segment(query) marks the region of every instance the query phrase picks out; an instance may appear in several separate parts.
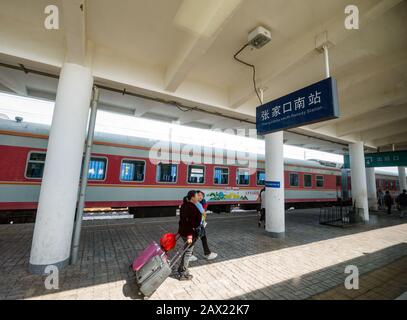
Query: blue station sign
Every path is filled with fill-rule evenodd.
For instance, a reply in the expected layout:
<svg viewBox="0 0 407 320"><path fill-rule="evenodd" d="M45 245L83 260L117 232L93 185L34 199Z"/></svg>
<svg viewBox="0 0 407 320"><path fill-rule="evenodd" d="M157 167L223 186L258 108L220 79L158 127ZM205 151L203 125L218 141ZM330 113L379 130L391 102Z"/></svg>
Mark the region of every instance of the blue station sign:
<svg viewBox="0 0 407 320"><path fill-rule="evenodd" d="M256 123L257 133L261 135L318 122L334 119L339 117L339 107L336 80L332 78L328 78L294 92L258 107L256 110Z"/></svg>
<svg viewBox="0 0 407 320"><path fill-rule="evenodd" d="M281 186L279 181L265 181L265 186L266 188L270 188L279 189Z"/></svg>

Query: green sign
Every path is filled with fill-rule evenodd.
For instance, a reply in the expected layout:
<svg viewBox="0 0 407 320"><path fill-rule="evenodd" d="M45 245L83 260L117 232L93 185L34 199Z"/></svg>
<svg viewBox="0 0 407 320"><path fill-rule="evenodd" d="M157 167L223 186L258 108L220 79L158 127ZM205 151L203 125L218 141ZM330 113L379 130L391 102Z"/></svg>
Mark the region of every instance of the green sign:
<svg viewBox="0 0 407 320"><path fill-rule="evenodd" d="M396 151L392 152L371 153L365 154L365 167L390 167L407 166L407 151ZM350 169L350 159L349 155L344 155L344 168Z"/></svg>

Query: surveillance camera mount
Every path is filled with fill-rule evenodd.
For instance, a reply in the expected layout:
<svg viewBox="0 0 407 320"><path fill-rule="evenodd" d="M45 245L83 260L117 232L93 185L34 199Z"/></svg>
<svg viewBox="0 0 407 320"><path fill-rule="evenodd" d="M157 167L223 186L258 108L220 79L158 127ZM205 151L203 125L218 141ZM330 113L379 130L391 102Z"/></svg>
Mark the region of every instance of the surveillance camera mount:
<svg viewBox="0 0 407 320"><path fill-rule="evenodd" d="M256 83L256 69L254 65L246 62L242 60L237 57L246 47L250 46L259 49L268 43L271 39L271 35L270 31L261 26L259 26L249 33L248 38L248 42L234 55L234 59L239 62L243 64L252 68L253 70L253 83L255 92L261 105L263 105L263 92L260 88L260 95Z"/></svg>
<svg viewBox="0 0 407 320"><path fill-rule="evenodd" d="M271 41L271 35L270 31L265 28L261 26L259 26L249 33L248 38L248 43L253 47L257 49L261 48L269 42Z"/></svg>

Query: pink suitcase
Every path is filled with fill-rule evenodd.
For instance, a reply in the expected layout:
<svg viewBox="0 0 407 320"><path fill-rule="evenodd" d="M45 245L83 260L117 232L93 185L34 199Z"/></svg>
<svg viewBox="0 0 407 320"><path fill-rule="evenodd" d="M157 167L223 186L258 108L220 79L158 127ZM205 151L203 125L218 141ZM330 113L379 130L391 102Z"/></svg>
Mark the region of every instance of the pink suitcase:
<svg viewBox="0 0 407 320"><path fill-rule="evenodd" d="M161 248L156 242L152 242L133 262L132 267L133 271L136 272L140 270L143 266L155 256L160 256L164 254L164 252Z"/></svg>
<svg viewBox="0 0 407 320"><path fill-rule="evenodd" d="M140 293L147 297L151 296L171 273L173 268L177 262L182 256L189 246L183 246L170 260L166 252L164 252L156 242L152 242L133 262L131 266L130 266L135 274L135 279L139 289Z"/></svg>

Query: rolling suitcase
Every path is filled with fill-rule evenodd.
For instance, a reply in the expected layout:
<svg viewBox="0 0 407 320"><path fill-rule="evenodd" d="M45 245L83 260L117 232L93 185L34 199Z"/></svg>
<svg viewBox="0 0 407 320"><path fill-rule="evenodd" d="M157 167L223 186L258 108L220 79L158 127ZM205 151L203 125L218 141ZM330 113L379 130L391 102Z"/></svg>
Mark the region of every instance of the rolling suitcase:
<svg viewBox="0 0 407 320"><path fill-rule="evenodd" d="M185 246L177 252L171 260L169 258L166 252L165 253L156 242L152 242L134 261L131 267L135 273L136 281L140 292L146 297L151 296L158 288L170 275L174 266L188 248L190 246Z"/></svg>

